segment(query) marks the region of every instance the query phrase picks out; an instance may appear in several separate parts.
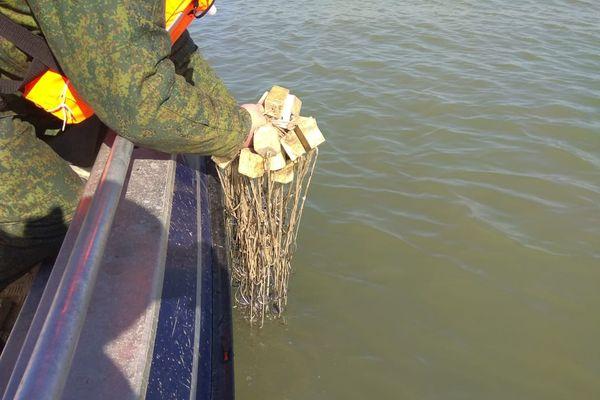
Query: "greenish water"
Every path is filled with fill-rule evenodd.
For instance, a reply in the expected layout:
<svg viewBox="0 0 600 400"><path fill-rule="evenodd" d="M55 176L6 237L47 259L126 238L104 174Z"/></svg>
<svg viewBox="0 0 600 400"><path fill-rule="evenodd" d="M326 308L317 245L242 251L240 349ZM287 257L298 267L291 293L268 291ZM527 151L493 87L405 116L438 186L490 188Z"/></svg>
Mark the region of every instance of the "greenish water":
<svg viewBox="0 0 600 400"><path fill-rule="evenodd" d="M236 391L240 399L600 399L600 1L394 1L301 1L297 2L229 0L218 2L220 13L193 32L206 56L243 103L255 99L274 83L290 87L304 102L304 114L316 116L326 136L303 224L285 323L269 322L262 330L252 329L238 316L235 321Z"/></svg>

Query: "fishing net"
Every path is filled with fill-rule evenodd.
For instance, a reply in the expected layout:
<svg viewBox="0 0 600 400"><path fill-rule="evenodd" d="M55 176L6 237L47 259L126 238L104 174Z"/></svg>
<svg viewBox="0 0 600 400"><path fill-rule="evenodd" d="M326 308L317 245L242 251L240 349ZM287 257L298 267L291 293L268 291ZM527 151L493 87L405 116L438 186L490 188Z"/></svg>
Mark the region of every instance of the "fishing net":
<svg viewBox="0 0 600 400"><path fill-rule="evenodd" d="M273 174L269 170L260 178L250 178L238 172L238 159L224 169L217 168L223 190L226 225L235 302L244 312L252 323L257 322L263 323L265 318L269 316L279 317L287 304L288 285L292 268L291 261L296 248L296 242L301 218L317 159L318 149L313 149L293 164L294 179L289 183L285 184L274 181Z"/></svg>
<svg viewBox="0 0 600 400"><path fill-rule="evenodd" d="M252 323L264 323L265 318L281 316L287 304L289 279L292 271L292 259L295 252L299 226L318 156L317 146L325 140L313 119L298 116L301 102L286 89L275 87L264 95L259 103L264 102L266 115L269 125L254 133L253 148L243 149L239 157L232 161L222 162L215 160L224 196L225 222L235 303Z"/></svg>

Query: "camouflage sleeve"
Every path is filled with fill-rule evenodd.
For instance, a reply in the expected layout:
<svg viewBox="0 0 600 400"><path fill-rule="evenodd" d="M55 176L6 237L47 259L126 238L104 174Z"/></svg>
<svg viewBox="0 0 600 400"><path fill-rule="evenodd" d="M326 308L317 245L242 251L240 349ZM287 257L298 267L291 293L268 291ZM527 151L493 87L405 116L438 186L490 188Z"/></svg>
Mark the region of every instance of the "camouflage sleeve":
<svg viewBox="0 0 600 400"><path fill-rule="evenodd" d="M138 144L164 151L222 155L227 155L239 149L251 124L249 114L238 106L223 84L195 51L189 51L193 45L189 39L178 44L185 46L182 59L177 59L177 48L172 54L170 39L164 29L164 0L113 0L91 1L65 0L30 0L29 4L50 46L64 71L80 94L93 108L102 121L121 135ZM180 70L176 71L177 62Z"/></svg>
<svg viewBox="0 0 600 400"><path fill-rule="evenodd" d="M171 60L175 63L176 72L184 77L189 84L196 85L202 85L203 90L211 97L218 98L233 105L237 104L236 100L229 92L227 88L198 50L198 46L194 42L186 30L177 42L173 45L172 49Z"/></svg>

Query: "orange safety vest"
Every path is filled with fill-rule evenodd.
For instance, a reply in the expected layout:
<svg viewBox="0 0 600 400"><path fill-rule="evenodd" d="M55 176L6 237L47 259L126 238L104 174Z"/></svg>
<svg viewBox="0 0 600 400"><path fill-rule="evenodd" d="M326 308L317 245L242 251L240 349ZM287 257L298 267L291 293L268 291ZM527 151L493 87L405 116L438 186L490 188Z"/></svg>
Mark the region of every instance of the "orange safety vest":
<svg viewBox="0 0 600 400"><path fill-rule="evenodd" d="M57 71L48 68L47 70L23 85L20 89L24 97L47 112L52 114L62 120L64 124L77 124L92 116L94 111L78 94L68 78ZM195 18L199 18L207 12L213 4L215 0L165 0L165 28L169 33L172 44L176 41L187 28Z"/></svg>

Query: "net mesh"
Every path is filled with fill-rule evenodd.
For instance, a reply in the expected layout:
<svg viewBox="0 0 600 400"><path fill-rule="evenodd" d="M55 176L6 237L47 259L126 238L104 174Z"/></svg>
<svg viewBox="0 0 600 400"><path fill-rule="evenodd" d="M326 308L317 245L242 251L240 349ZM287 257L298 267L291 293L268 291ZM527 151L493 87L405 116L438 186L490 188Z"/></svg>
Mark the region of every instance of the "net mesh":
<svg viewBox="0 0 600 400"><path fill-rule="evenodd" d="M284 184L274 181L272 172L266 171L262 177L252 179L238 173L238 159L225 168L217 168L223 190L227 238L235 303L252 323L264 324L265 318L281 316L287 304L288 285L292 268L291 262L295 251L300 221L319 152L315 148L293 163L294 178L290 183Z"/></svg>

